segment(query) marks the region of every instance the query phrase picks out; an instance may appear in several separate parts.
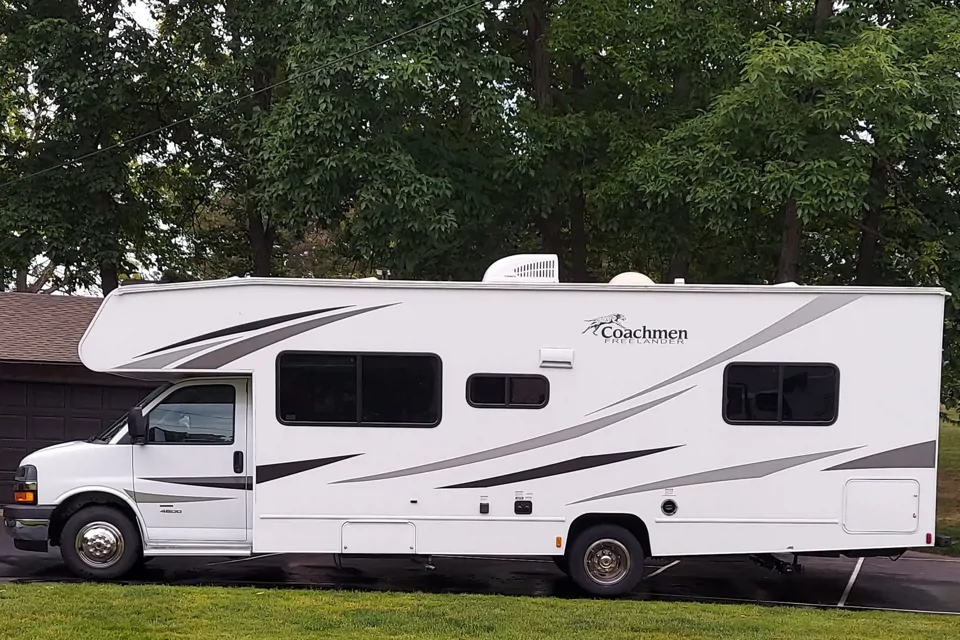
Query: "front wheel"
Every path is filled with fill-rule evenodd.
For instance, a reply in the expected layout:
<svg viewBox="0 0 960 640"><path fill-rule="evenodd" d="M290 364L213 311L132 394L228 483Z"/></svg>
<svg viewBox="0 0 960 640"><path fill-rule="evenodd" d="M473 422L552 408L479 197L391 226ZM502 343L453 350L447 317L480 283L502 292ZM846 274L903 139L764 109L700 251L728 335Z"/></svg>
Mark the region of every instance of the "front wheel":
<svg viewBox="0 0 960 640"><path fill-rule="evenodd" d="M578 536L569 549L569 564L570 576L578 586L593 595L610 597L622 595L631 591L639 582L642 576L645 554L642 546L633 534L620 526L612 525L597 525L585 530Z"/></svg>
<svg viewBox="0 0 960 640"><path fill-rule="evenodd" d="M83 578L93 580L107 580L119 578L133 569L142 556L142 543L136 525L125 515L113 507L96 505L84 508L72 515L64 525L61 535L61 554L65 563L72 572Z"/></svg>

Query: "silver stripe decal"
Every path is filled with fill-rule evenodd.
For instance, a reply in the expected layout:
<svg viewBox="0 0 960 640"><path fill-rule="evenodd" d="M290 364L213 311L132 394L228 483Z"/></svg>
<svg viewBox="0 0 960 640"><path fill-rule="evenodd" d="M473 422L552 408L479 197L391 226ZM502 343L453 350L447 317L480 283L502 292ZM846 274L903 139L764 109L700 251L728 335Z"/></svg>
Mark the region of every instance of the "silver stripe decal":
<svg viewBox="0 0 960 640"><path fill-rule="evenodd" d="M176 361L193 354L224 343L233 338L227 338L200 345L194 345L136 361L133 361L115 368L117 369L153 369L162 368Z"/></svg>
<svg viewBox="0 0 960 640"><path fill-rule="evenodd" d="M453 468L516 454L574 439L599 430L651 409L672 399L695 387L690 387L641 405L617 413L540 436L487 450L437 462L385 473L338 481L330 484L336 484L391 479Z"/></svg>
<svg viewBox="0 0 960 640"><path fill-rule="evenodd" d="M615 497L658 490L685 486L761 478L786 469L857 449L862 447L852 447L843 449L746 464L693 474L640 485L583 499L569 504L575 504Z"/></svg>
<svg viewBox="0 0 960 640"><path fill-rule="evenodd" d="M179 365L175 369L216 369L251 353L281 341L319 327L358 315L392 306L400 303L391 303L360 309L355 309L298 323L263 333L237 341L188 361Z"/></svg>
<svg viewBox="0 0 960 640"><path fill-rule="evenodd" d="M124 489L125 491L136 503L190 503L229 500L236 499L231 497L209 497L183 496L138 492Z"/></svg>
<svg viewBox="0 0 960 640"><path fill-rule="evenodd" d="M668 379L587 414L590 415L623 403L687 378L763 345L835 311L853 302L862 296L858 294L827 294L818 296L803 306L764 329L720 353Z"/></svg>
<svg viewBox="0 0 960 640"><path fill-rule="evenodd" d="M824 469L824 471L847 470L919 468L936 468L937 442L932 440L870 455Z"/></svg>

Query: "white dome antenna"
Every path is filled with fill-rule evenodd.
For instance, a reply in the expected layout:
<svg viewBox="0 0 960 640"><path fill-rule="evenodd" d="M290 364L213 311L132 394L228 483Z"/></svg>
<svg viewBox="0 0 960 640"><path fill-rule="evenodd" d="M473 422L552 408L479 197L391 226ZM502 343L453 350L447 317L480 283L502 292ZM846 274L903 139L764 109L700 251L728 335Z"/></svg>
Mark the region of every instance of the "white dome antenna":
<svg viewBox="0 0 960 640"><path fill-rule="evenodd" d="M558 257L554 254L519 254L501 258L488 267L483 277L483 282L525 282L558 283Z"/></svg>
<svg viewBox="0 0 960 640"><path fill-rule="evenodd" d="M624 272L619 274L610 280L610 284L650 285L655 284L653 280L644 274L637 272Z"/></svg>

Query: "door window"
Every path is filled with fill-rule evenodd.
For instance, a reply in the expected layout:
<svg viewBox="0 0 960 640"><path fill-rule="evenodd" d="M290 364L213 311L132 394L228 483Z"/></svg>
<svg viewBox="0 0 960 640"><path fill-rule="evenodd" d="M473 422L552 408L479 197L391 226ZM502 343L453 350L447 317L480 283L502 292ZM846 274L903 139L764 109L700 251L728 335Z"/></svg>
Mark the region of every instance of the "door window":
<svg viewBox="0 0 960 640"><path fill-rule="evenodd" d="M186 387L176 390L149 412L147 442L161 444L167 443L184 444L232 444L234 440L236 391L233 385L200 385Z"/></svg>

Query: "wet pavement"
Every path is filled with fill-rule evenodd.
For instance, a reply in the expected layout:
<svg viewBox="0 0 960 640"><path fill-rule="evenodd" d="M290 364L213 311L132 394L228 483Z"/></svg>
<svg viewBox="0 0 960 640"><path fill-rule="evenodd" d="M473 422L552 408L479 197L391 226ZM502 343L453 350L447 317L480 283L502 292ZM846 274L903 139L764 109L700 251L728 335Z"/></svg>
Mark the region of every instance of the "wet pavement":
<svg viewBox="0 0 960 640"><path fill-rule="evenodd" d="M857 572L857 559L803 558L804 571L788 576L763 568L744 558L693 558L648 561L644 580L631 597L638 600L675 600L880 609L960 614L960 560L910 552L895 562L885 558L865 559ZM250 558L155 558L124 583L160 583L186 585L259 586L267 587L410 591L437 593L472 593L576 598L585 596L547 559L485 559L466 557L433 557L433 569L411 560L342 558L339 567L333 556L269 555ZM76 581L63 564L57 551L40 554L17 551L7 537L0 534L0 581Z"/></svg>

